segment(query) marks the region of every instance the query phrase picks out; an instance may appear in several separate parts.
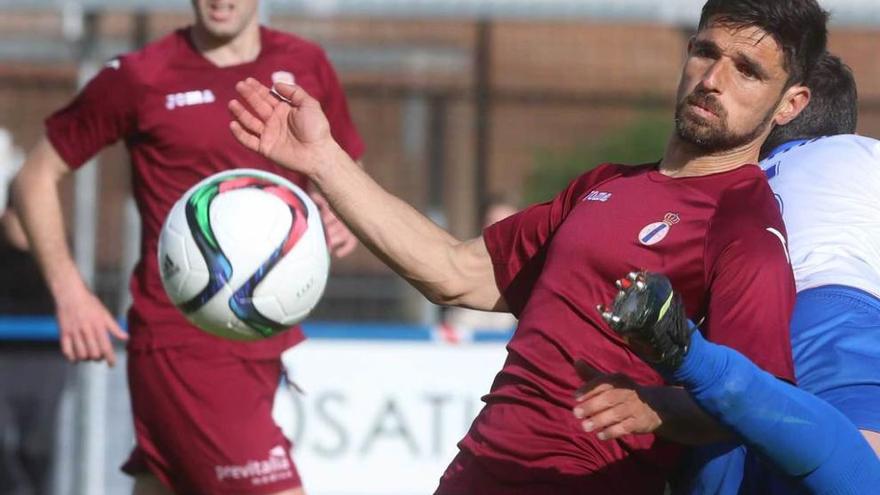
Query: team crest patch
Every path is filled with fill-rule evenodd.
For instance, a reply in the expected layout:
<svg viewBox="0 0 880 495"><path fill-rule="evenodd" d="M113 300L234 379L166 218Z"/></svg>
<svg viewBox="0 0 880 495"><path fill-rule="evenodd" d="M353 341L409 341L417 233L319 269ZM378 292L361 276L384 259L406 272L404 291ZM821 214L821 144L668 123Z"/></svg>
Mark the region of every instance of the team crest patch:
<svg viewBox="0 0 880 495"><path fill-rule="evenodd" d="M648 246L656 244L663 240L667 235L671 229L672 226L680 222L680 218L678 214L674 213L667 213L662 221L658 222L655 222L645 226L640 232L638 237L641 244Z"/></svg>
<svg viewBox="0 0 880 495"><path fill-rule="evenodd" d="M277 71L272 73L271 78L273 84L280 83L288 84L292 85L296 82L294 76L291 72L285 71Z"/></svg>

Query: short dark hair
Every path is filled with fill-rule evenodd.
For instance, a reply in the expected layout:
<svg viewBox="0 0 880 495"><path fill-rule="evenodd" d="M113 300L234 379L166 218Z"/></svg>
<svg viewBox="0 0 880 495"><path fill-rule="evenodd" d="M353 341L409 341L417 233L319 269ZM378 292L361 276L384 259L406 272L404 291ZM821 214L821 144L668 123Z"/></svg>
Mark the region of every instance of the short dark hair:
<svg viewBox="0 0 880 495"><path fill-rule="evenodd" d="M858 101L857 88L851 69L839 57L827 52L819 60L805 84L810 89L811 95L809 103L797 117L786 125L774 127L762 147L761 154L762 159L780 145L793 140L810 139L823 136L855 133L858 117Z"/></svg>
<svg viewBox="0 0 880 495"><path fill-rule="evenodd" d="M816 0L708 0L703 7L699 23L699 30L705 29L710 23L730 27L757 27L768 33L783 48L783 67L789 75L786 87L801 83L807 79L811 69L826 49L828 12L822 9Z"/></svg>

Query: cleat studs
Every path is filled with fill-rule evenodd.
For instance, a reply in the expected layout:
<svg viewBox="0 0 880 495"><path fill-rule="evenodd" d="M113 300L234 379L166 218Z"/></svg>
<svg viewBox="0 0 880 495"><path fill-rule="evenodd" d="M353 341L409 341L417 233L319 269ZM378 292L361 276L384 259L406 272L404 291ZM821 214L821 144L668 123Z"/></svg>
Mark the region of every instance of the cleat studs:
<svg viewBox="0 0 880 495"><path fill-rule="evenodd" d="M639 280L635 282L635 284L636 288L641 291L645 290L646 286L647 288L645 281L641 280Z"/></svg>
<svg viewBox="0 0 880 495"><path fill-rule="evenodd" d="M621 290L624 288L622 280L616 280L615 282L616 288Z"/></svg>
<svg viewBox="0 0 880 495"><path fill-rule="evenodd" d="M611 318L611 323L615 324L613 325L618 325L621 323L621 319L620 317L616 315L612 315Z"/></svg>
<svg viewBox="0 0 880 495"><path fill-rule="evenodd" d="M614 317L612 313L609 311L605 311L602 313L602 317L607 323L611 323Z"/></svg>
<svg viewBox="0 0 880 495"><path fill-rule="evenodd" d="M637 272L629 272L627 276L627 277L630 281L634 282L637 280L638 276Z"/></svg>

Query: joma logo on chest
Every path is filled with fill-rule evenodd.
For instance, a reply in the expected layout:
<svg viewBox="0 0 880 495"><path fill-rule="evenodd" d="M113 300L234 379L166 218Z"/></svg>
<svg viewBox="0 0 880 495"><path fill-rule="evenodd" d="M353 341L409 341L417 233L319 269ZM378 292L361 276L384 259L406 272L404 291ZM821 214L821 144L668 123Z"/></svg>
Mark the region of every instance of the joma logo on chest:
<svg viewBox="0 0 880 495"><path fill-rule="evenodd" d="M216 100L215 96L211 90L208 89L204 90L197 90L170 94L166 95L166 109L171 110L181 107L191 106L212 103Z"/></svg>
<svg viewBox="0 0 880 495"><path fill-rule="evenodd" d="M596 190L594 190L582 198L582 201L593 201L606 202L612 197L612 193L608 192L604 192Z"/></svg>

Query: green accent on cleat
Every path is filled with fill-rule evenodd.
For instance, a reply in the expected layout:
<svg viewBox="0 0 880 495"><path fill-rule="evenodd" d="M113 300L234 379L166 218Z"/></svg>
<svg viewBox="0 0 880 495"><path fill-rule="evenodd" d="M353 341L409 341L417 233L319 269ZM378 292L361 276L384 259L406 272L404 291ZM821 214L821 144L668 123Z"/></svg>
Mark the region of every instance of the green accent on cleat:
<svg viewBox="0 0 880 495"><path fill-rule="evenodd" d="M657 319L662 320L666 313L669 309L671 305L673 298L674 292L670 292L668 297L666 301L661 308Z"/></svg>
<svg viewBox="0 0 880 495"><path fill-rule="evenodd" d="M629 284L624 283L625 288L617 294L610 309L606 308L603 317L612 329L617 332L642 359L656 366L673 370L679 367L688 349L692 330L687 320L681 298L673 289L670 280L662 274L643 272L632 272L625 278L634 282Z"/></svg>

